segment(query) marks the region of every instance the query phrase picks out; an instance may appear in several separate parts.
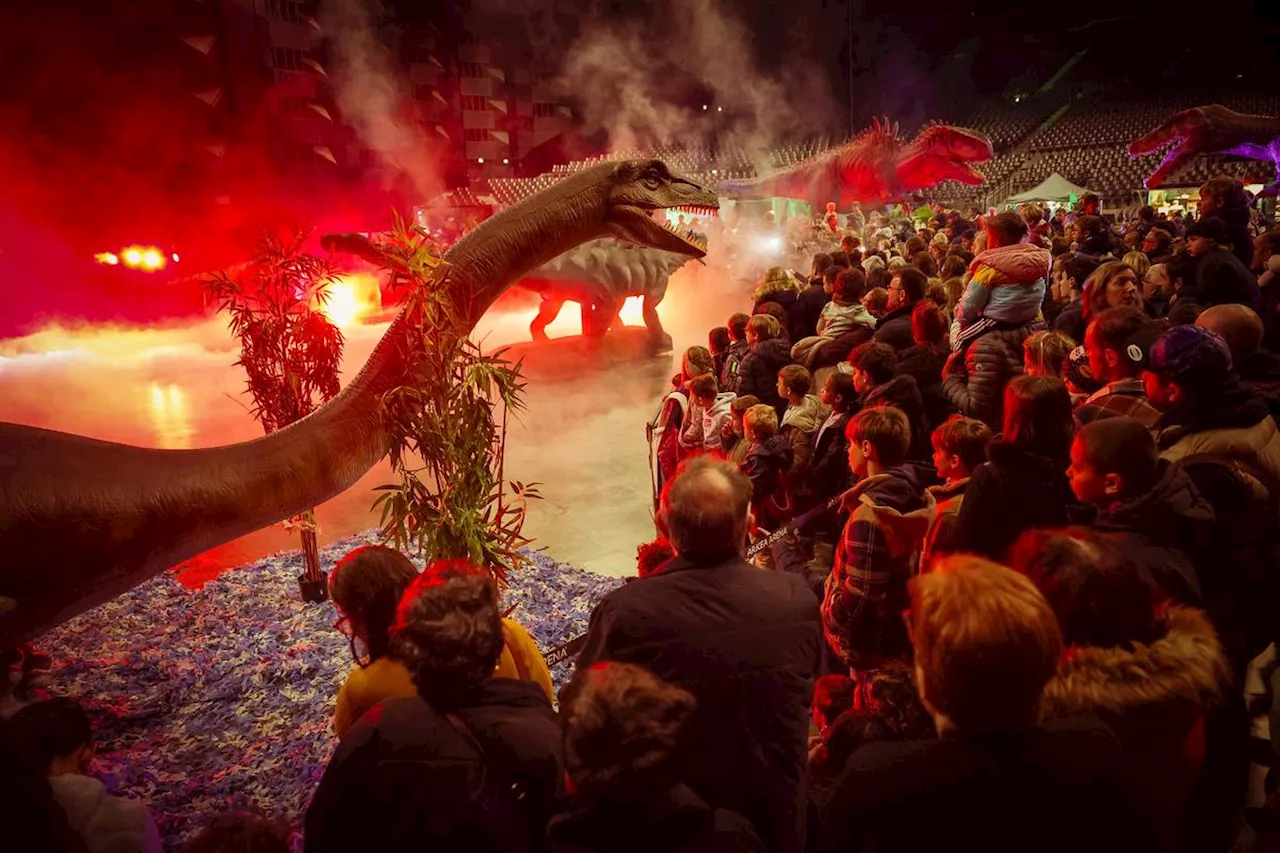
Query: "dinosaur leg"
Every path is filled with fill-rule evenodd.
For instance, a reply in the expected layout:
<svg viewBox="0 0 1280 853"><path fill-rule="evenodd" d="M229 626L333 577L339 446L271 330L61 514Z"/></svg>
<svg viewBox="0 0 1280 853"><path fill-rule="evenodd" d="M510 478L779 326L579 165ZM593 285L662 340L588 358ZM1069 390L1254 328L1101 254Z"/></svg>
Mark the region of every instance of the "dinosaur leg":
<svg viewBox="0 0 1280 853"><path fill-rule="evenodd" d="M671 351L673 344L671 337L665 331L662 326L656 310L657 302L651 302L649 297L645 295L642 305L642 316L649 333L650 345L656 354Z"/></svg>
<svg viewBox="0 0 1280 853"><path fill-rule="evenodd" d="M546 327L556 319L564 303L564 299L556 297L544 296L541 303L537 314L530 324L530 332L534 341L546 341L548 337L545 331Z"/></svg>

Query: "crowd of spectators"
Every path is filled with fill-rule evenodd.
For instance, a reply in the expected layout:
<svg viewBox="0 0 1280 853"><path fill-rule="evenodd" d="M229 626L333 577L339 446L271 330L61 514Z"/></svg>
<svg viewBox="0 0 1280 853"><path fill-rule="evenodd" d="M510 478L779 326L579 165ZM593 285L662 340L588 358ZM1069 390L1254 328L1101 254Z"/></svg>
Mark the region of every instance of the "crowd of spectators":
<svg viewBox="0 0 1280 853"><path fill-rule="evenodd" d="M541 653L520 624L505 618L490 572L462 561L435 563L422 572L389 547L359 548L336 566L330 588L355 665L335 699L338 745L305 816L306 851L417 849L472 851L808 851L883 850L1224 851L1243 841L1261 852L1280 846L1271 774L1270 685L1280 613L1280 376L1273 271L1280 267L1280 233L1253 232L1239 184L1209 182L1201 221L1176 223L1143 209L1131 223L1106 222L1089 196L1074 215L1049 217L1034 207L971 217L926 207L913 227L894 231L876 211L841 234L840 251L816 255L805 275L774 267L704 346L690 347L648 431L655 455L657 540L638 546L638 574L596 605L570 684L556 697ZM50 833L34 850L158 850L155 828L141 804L111 797L89 773L94 738L83 710L63 699L29 705L12 723L21 747L0 754L20 782L6 793ZM287 850L280 828L259 816L222 815L189 844L195 852Z"/></svg>

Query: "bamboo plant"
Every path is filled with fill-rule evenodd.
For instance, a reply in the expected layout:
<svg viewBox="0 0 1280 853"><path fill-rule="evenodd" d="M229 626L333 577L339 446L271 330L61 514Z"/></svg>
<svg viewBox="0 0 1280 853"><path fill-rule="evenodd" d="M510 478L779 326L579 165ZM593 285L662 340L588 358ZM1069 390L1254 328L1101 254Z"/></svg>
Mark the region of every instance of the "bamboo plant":
<svg viewBox="0 0 1280 853"><path fill-rule="evenodd" d="M250 412L268 434L292 424L336 396L340 388L340 365L345 341L343 335L324 312L337 271L329 261L302 251L310 229L295 229L287 233L265 235L249 263L233 272L219 271L202 281L206 294L229 319L230 328L242 348L237 364L247 375L246 392L251 399ZM320 567L315 514L312 509L285 522L285 528L300 531L306 568L299 581L304 599L321 600L327 597L327 587Z"/></svg>

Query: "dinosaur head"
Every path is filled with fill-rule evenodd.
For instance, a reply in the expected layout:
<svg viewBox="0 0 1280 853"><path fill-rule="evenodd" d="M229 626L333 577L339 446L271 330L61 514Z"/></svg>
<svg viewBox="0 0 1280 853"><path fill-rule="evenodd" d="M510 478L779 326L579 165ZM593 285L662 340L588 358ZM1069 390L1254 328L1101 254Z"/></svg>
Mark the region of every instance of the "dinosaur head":
<svg viewBox="0 0 1280 853"><path fill-rule="evenodd" d="M719 206L716 193L672 172L660 160L628 160L618 162L613 170L607 193L606 229L608 233L624 241L699 258L706 255L706 247L690 235L683 235L655 221L650 214L655 210L682 207L716 210Z"/></svg>
<svg viewBox="0 0 1280 853"><path fill-rule="evenodd" d="M986 136L978 132L942 124L931 124L922 129L912 142L904 146L900 154L897 172L900 186L908 190L928 189L945 180L952 180L971 185L981 184L985 177L969 164L988 162L993 156L992 144Z"/></svg>

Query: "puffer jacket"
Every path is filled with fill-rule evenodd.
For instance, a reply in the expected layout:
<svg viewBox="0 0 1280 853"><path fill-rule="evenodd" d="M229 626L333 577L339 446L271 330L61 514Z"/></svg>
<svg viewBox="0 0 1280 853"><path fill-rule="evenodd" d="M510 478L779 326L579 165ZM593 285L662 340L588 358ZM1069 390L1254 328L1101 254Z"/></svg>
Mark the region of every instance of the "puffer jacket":
<svg viewBox="0 0 1280 853"><path fill-rule="evenodd" d="M760 342L743 358L739 366L737 396L755 395L763 404L773 405L781 420L786 408L786 401L777 393L778 371L783 367L791 363L790 344L782 339L773 339Z"/></svg>
<svg viewBox="0 0 1280 853"><path fill-rule="evenodd" d="M1028 324L1014 329L995 329L974 340L967 352L963 366L956 364L943 380L943 390L950 401L961 414L983 421L996 430L1001 429L1004 386L1012 379L1023 372L1023 343L1033 332L1032 324Z"/></svg>
<svg viewBox="0 0 1280 853"><path fill-rule="evenodd" d="M970 265L971 278L956 315L966 327L981 317L1010 322L1028 322L1036 318L1045 294L1051 261L1050 251L1028 243L1020 243L987 250L979 254Z"/></svg>
<svg viewBox="0 0 1280 853"><path fill-rule="evenodd" d="M1042 712L1046 720L1063 720L1095 715L1115 731L1130 758L1125 767L1134 775L1128 787L1171 850L1179 835L1178 818L1194 789L1205 758L1205 721L1223 701L1232 679L1230 665L1208 616L1201 610L1173 605L1162 614L1159 636L1149 644L1136 642L1127 647L1070 647L1065 651L1057 673L1044 690Z"/></svg>

